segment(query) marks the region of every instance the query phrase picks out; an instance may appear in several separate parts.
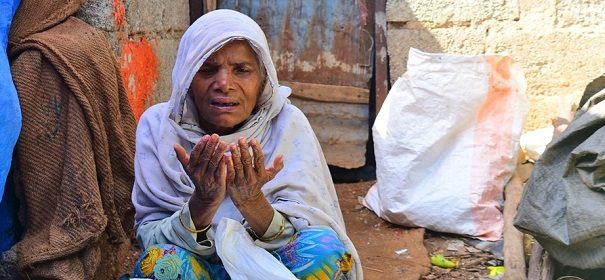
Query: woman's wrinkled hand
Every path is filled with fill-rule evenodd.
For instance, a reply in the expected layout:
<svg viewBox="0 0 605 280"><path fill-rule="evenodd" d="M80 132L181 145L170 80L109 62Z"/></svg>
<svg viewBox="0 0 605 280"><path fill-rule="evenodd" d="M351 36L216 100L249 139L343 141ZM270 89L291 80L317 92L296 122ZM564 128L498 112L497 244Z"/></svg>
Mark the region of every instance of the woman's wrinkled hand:
<svg viewBox="0 0 605 280"><path fill-rule="evenodd" d="M281 155L276 157L271 168L265 168L264 157L260 144L257 139L253 139L248 143L245 138L240 138L237 144L231 144L229 148L232 156L226 156L227 172L227 191L234 203L238 208L247 207L255 208L255 204L260 203L264 204L265 198L261 189L264 184L273 179L276 175L283 167L283 158ZM252 155L249 151L249 144L252 148Z"/></svg>
<svg viewBox="0 0 605 280"><path fill-rule="evenodd" d="M208 224L221 203L226 198L226 181L227 171L226 160L223 155L227 149L227 144L219 140L219 136L215 134L211 136L205 134L194 147L189 156L181 145L176 144L174 147L178 159L189 177L196 187L190 200L190 208L192 213L192 217L197 226L196 220ZM197 213L204 213L204 218L196 219Z"/></svg>
<svg viewBox="0 0 605 280"><path fill-rule="evenodd" d="M273 179L276 175L283 167L283 157L280 155L275 158L273 165L269 168L265 168L264 161L264 156L262 149L258 140L254 139L248 144L244 138L240 138L237 144L231 144L229 148L232 155L226 156L227 172L227 191L235 205L258 237L262 236L270 225L273 218L274 212L273 208L265 197L261 189L265 183ZM249 144L252 148L252 155L249 151Z"/></svg>

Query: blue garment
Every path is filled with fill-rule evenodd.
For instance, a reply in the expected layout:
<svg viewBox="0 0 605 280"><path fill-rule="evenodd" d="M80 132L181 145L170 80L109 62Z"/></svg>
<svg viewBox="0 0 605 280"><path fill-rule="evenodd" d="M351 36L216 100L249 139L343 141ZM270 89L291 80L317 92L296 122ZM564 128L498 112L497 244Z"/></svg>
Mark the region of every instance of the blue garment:
<svg viewBox="0 0 605 280"><path fill-rule="evenodd" d="M21 232L21 228L17 221L17 204L18 202L14 194L13 180L7 180L2 201L0 203L0 216L2 219L2 223L0 223L0 253L1 253L9 249L17 242ZM8 178L12 177L10 173Z"/></svg>
<svg viewBox="0 0 605 280"><path fill-rule="evenodd" d="M231 279L222 265L210 263L198 256L180 247L170 244L159 244L150 246L141 254L135 266L134 277L139 277L157 280L170 280L174 279L189 280L226 280Z"/></svg>
<svg viewBox="0 0 605 280"><path fill-rule="evenodd" d="M277 258L299 279L348 279L349 274L354 262L351 255L347 250L344 244L339 240L337 235L331 228L322 226L311 226L296 233L288 244L272 252L273 255Z"/></svg>
<svg viewBox="0 0 605 280"><path fill-rule="evenodd" d="M5 192L5 185L11 165L13 150L19 135L21 127L21 112L17 93L12 80L7 53L7 49L8 35L13 16L19 4L20 0L0 0L0 220L3 221L0 225L0 253L11 247L16 238L16 232L14 226L15 208L14 196L9 195L4 198L4 193L12 193L12 189Z"/></svg>
<svg viewBox="0 0 605 280"><path fill-rule="evenodd" d="M354 261L344 245L338 238L336 233L330 228L321 226L312 226L297 232L286 245L271 253L279 260L299 279L334 279L338 280L347 279ZM148 247L140 256L134 268L134 276L158 280L169 279L194 280L226 280L230 279L222 264L214 264L202 259L198 256L177 246L169 244L160 244Z"/></svg>

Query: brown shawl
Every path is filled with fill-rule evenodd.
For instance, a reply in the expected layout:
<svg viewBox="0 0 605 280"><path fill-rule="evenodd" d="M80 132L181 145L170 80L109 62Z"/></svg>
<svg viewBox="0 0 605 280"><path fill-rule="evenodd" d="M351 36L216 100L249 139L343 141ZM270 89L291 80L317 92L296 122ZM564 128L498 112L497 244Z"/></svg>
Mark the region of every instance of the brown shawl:
<svg viewBox="0 0 605 280"><path fill-rule="evenodd" d="M25 212L21 215L25 228L21 241L13 247L18 257L17 266L22 276L32 278L75 279L114 278L121 260L118 255L127 248L132 235L133 215L130 197L133 183L134 132L135 121L122 84L115 58L105 37L86 23L72 16L84 1L42 0L22 0L14 19L9 37L9 59L22 110L23 124L16 151L17 169L17 191L21 193Z"/></svg>

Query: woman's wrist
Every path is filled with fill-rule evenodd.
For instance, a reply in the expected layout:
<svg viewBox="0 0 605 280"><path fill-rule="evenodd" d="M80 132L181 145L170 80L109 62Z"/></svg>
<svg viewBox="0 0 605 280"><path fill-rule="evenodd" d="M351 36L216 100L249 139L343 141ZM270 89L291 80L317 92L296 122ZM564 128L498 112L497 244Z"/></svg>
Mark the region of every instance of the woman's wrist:
<svg viewBox="0 0 605 280"><path fill-rule="evenodd" d="M274 216L272 220L271 224L263 236L257 237L260 241L265 242L269 242L274 241L278 239L284 234L286 227L286 220L284 216L276 211L274 211ZM279 229L278 227L276 231L275 225L279 224Z"/></svg>
<svg viewBox="0 0 605 280"><path fill-rule="evenodd" d="M241 213L248 223L253 232L258 236L263 236L266 231L273 220L274 210L270 203L265 199L267 198L263 197L257 201L240 204L238 207Z"/></svg>
<svg viewBox="0 0 605 280"><path fill-rule="evenodd" d="M185 207L185 204L183 208L181 211L179 216L179 220L182 226L190 232L193 233L204 233L210 229L212 223L208 223L208 225L203 227L200 230L199 227L195 226L195 222L193 223L194 225L193 229L190 225L190 219L184 218L183 215ZM191 221L193 220L192 218Z"/></svg>
<svg viewBox="0 0 605 280"><path fill-rule="evenodd" d="M211 224L214 214L218 208L218 206L207 205L208 203L198 201L192 197L188 203L190 215L196 229L201 229L207 227Z"/></svg>

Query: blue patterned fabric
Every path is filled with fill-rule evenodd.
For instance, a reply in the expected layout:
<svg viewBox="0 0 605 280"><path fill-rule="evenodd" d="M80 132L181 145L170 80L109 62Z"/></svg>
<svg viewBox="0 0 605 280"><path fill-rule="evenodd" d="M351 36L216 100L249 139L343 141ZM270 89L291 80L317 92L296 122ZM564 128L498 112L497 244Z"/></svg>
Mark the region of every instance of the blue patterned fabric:
<svg viewBox="0 0 605 280"><path fill-rule="evenodd" d="M351 255L332 229L325 227L310 227L295 234L290 242L281 248L274 251L273 253L298 279L346 279L347 273L351 270L353 263Z"/></svg>
<svg viewBox="0 0 605 280"><path fill-rule="evenodd" d="M310 227L296 233L287 245L271 253L278 259L299 279L317 279L321 280L346 279L347 273L351 270L354 261L344 245L333 230L327 227ZM217 280L230 279L222 265L208 263L192 253L174 245L154 245L147 249L140 257L135 266L134 277L144 277L154 279L192 279Z"/></svg>
<svg viewBox="0 0 605 280"><path fill-rule="evenodd" d="M7 49L8 35L13 16L21 0L0 0L0 221L0 253L6 250L12 246L17 238L14 223L14 215L15 211L14 206L15 201L13 195L8 195L4 199L5 189L5 185L11 164L13 150L19 135L21 127L21 112L17 93L12 80L7 54ZM13 192L8 190L7 193Z"/></svg>
<svg viewBox="0 0 605 280"><path fill-rule="evenodd" d="M161 244L149 247L139 258L135 266L134 277L141 277L160 280L169 280L173 279L188 280L203 279L201 280L222 279L230 279L225 270L221 265L211 264L192 253L177 246L168 244Z"/></svg>

